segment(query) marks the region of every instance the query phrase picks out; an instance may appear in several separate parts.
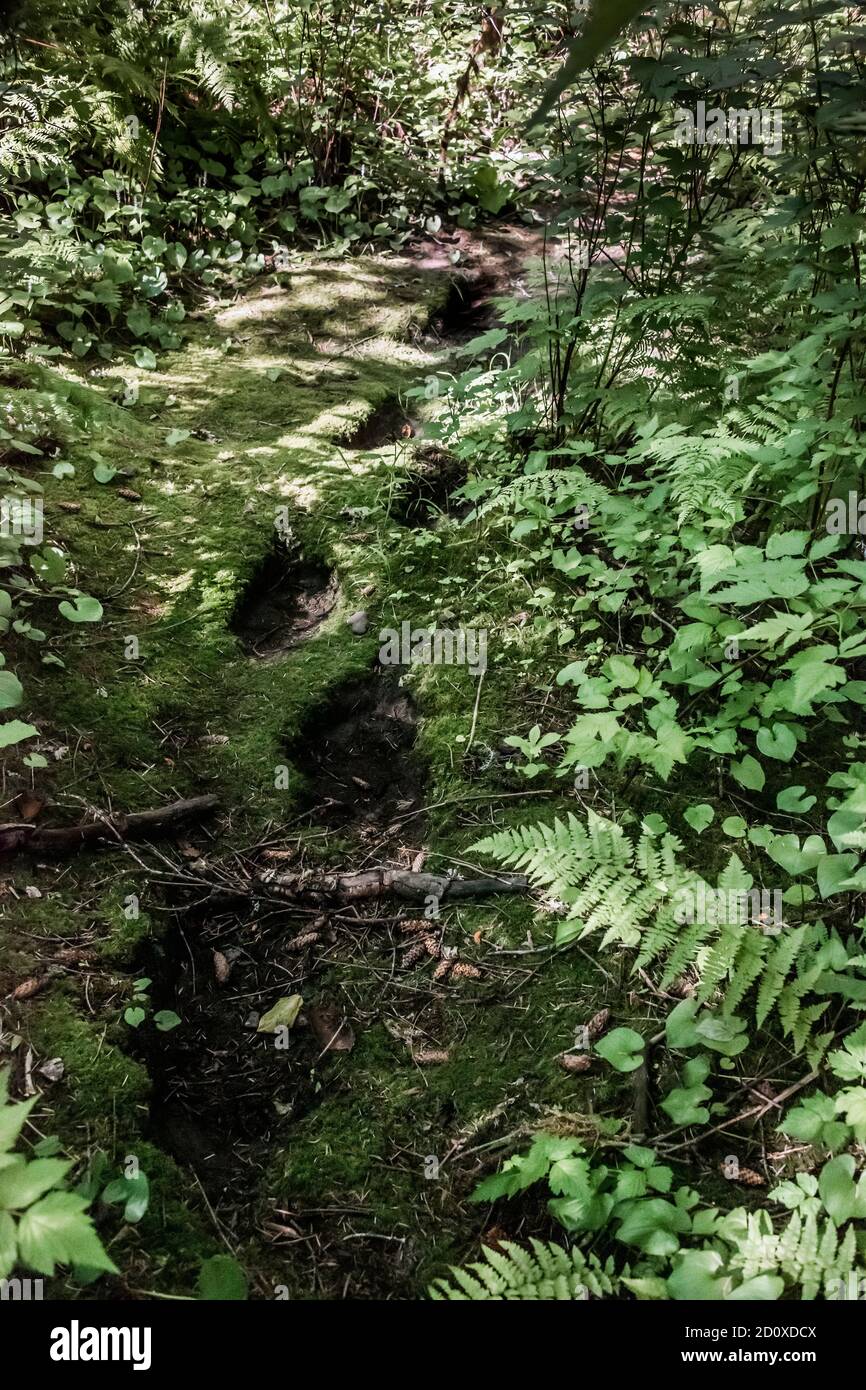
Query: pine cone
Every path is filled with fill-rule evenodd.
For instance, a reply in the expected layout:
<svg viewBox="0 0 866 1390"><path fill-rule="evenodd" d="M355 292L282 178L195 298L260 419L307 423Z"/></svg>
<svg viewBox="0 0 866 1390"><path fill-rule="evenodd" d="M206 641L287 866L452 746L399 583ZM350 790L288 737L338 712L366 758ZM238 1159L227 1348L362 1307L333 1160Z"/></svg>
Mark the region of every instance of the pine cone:
<svg viewBox="0 0 866 1390"><path fill-rule="evenodd" d="M423 919L405 919L400 924L400 930L405 933L412 933L420 931L429 932L429 922Z"/></svg>
<svg viewBox="0 0 866 1390"><path fill-rule="evenodd" d="M454 968L454 962L449 959L441 959L438 963L434 971L433 976L433 981L440 981L445 980Z"/></svg>
<svg viewBox="0 0 866 1390"><path fill-rule="evenodd" d="M423 944L427 954L434 958L438 959L441 955L441 947L439 942L432 935L428 935L423 938Z"/></svg>
<svg viewBox="0 0 866 1390"><path fill-rule="evenodd" d="M421 1049L419 1050L413 1050L411 1054L413 1061L418 1065L424 1066L429 1065L437 1065L446 1063L450 1060L449 1053L443 1050L427 1049Z"/></svg>
<svg viewBox="0 0 866 1390"><path fill-rule="evenodd" d="M224 953L218 950L213 950L213 962L215 979L217 983L221 985L227 982L231 973L231 965Z"/></svg>
<svg viewBox="0 0 866 1390"><path fill-rule="evenodd" d="M560 1066L567 1071L575 1073L584 1073L590 1070L592 1064L590 1056L586 1053L567 1053L561 1055L559 1059Z"/></svg>
<svg viewBox="0 0 866 1390"><path fill-rule="evenodd" d="M404 967L408 968L415 964L426 955L426 947L423 940L419 940L412 945L406 952L403 957L403 963Z"/></svg>
<svg viewBox="0 0 866 1390"><path fill-rule="evenodd" d="M461 979L480 979L483 973L475 966L469 963L460 962L454 965L452 975L452 979L456 980Z"/></svg>
<svg viewBox="0 0 866 1390"><path fill-rule="evenodd" d="M603 1008L592 1017L587 1026L587 1036L591 1042L601 1036L605 1030L610 1016L610 1008Z"/></svg>
<svg viewBox="0 0 866 1390"><path fill-rule="evenodd" d="M766 1180L764 1176L754 1170L740 1167L733 1180L743 1185L753 1187L762 1187L766 1185ZM727 1176L726 1165L723 1163L719 1165L723 1176Z"/></svg>
<svg viewBox="0 0 866 1390"><path fill-rule="evenodd" d="M291 952L300 951L311 945L317 943L320 939L320 935L319 931L309 930L296 936L285 943L285 949Z"/></svg>

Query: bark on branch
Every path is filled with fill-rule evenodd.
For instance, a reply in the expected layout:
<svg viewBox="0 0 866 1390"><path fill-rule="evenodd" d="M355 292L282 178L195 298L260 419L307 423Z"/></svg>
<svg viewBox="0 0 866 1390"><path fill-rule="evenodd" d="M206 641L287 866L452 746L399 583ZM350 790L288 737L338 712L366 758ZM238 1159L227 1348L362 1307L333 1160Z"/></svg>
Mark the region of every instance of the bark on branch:
<svg viewBox="0 0 866 1390"><path fill-rule="evenodd" d="M45 828L33 824L19 823L0 825L0 853L10 853L21 850L43 853L65 853L85 845L119 841L165 834L184 821L206 815L217 809L217 796L205 795L173 803L140 813L105 815L99 819L67 827Z"/></svg>
<svg viewBox="0 0 866 1390"><path fill-rule="evenodd" d="M521 893L529 890L529 881L524 875L512 874L470 879L380 867L355 873L319 875L310 873L288 874L270 873L258 876L254 881L251 892L258 889L270 895L293 901L352 903L381 897L389 894L423 904L428 898L435 898L440 902L505 893Z"/></svg>

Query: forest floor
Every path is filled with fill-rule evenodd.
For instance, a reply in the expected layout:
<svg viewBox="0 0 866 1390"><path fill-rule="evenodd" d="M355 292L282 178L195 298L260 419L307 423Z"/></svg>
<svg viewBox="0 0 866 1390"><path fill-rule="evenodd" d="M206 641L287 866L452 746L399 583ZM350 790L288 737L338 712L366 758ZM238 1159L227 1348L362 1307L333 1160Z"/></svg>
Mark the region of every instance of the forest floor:
<svg viewBox="0 0 866 1390"><path fill-rule="evenodd" d="M308 258L231 300L201 306L181 351L163 355L158 371L135 373L137 404L122 408L116 376L24 366L5 385L26 393L62 383L70 415L61 453L77 467L75 479L49 480L45 508L52 532L106 608L102 625L51 641L64 668L31 663L26 686L50 717L37 721L49 767L36 778L10 760L2 818L49 826L213 793L219 810L154 844L121 844L54 858L7 858L2 887L6 931L0 953L4 1053L13 1059L19 1094L46 1059L62 1059L63 1077L45 1085L37 1123L79 1157L105 1154L112 1174L133 1158L152 1183L149 1212L134 1224L101 1207L99 1228L123 1274L81 1295L193 1294L200 1257L230 1248L249 1271L253 1296L416 1297L443 1265L477 1255L482 1241L548 1231L542 1203L519 1206L507 1231L466 1200L480 1176L538 1126L580 1133L632 1112L631 1082L574 1075L557 1062L590 1017L607 1004L640 1027L648 1002L579 949L555 950L551 905L520 895L443 906L426 931L402 928L421 911L394 900L333 910L212 897L206 884L263 871L356 871L378 865L473 873L469 845L494 829L579 807L572 793L533 790L509 768L505 734L557 719L558 690L538 688L539 635L526 619L527 580L508 571L504 542L467 518L460 468L424 431L432 407L404 394L438 372L463 369L458 348L491 323L491 295L528 292L527 262L541 250L535 232L521 228L424 244L411 259L336 261ZM379 633L406 623L487 631L490 669L480 679L464 665L382 667ZM286 1049L256 1025L278 1000L299 993L305 1006ZM472 970L434 977L445 953ZM181 1017L178 1027L160 1032L153 1017L166 1009ZM118 470L107 485L90 480L97 462ZM123 1013L141 1003L144 1020L130 1027ZM413 947L425 933L432 942L419 961Z"/></svg>

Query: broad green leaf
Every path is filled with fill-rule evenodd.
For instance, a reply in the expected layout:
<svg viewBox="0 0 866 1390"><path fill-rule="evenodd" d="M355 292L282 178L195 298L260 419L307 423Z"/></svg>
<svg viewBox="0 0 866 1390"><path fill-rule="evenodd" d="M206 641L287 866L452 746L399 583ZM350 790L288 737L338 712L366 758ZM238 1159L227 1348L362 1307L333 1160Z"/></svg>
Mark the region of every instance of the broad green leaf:
<svg viewBox="0 0 866 1390"><path fill-rule="evenodd" d="M6 1103L0 1097L0 1154L7 1152L12 1149L18 1138L29 1114L36 1102L35 1098L24 1102L12 1104Z"/></svg>
<svg viewBox="0 0 866 1390"><path fill-rule="evenodd" d="M12 708L20 704L23 698L23 688L17 677L10 671L0 669L0 709Z"/></svg>
<svg viewBox="0 0 866 1390"><path fill-rule="evenodd" d="M771 729L763 728L758 732L756 740L758 749L766 756L783 761L790 761L796 751L797 744L795 736L788 726L775 721Z"/></svg>
<svg viewBox="0 0 866 1390"><path fill-rule="evenodd" d="M640 1066L643 1060L645 1043L643 1037L634 1030L627 1028L617 1028L608 1033L594 1045L594 1051L618 1071L629 1072Z"/></svg>
<svg viewBox="0 0 866 1390"><path fill-rule="evenodd" d="M103 610L101 603L94 598L83 594L75 596L74 605L63 599L58 606L60 613L69 621L75 623L93 623L98 621L102 618Z"/></svg>
<svg viewBox="0 0 866 1390"><path fill-rule="evenodd" d="M96 1270L117 1273L117 1269L104 1250L90 1218L86 1213L87 1200L71 1192L50 1193L32 1206L21 1216L18 1229L18 1240L21 1257L26 1266L48 1277L53 1276L57 1265L83 1265Z"/></svg>
<svg viewBox="0 0 866 1390"><path fill-rule="evenodd" d="M39 731L32 725L19 720L13 720L0 725L0 749L17 744L27 738L38 736Z"/></svg>
<svg viewBox="0 0 866 1390"><path fill-rule="evenodd" d="M29 1206L48 1191L59 1184L72 1165L70 1161L53 1158L42 1158L0 1171L0 1207L9 1210L20 1210Z"/></svg>
<svg viewBox="0 0 866 1390"><path fill-rule="evenodd" d="M272 1008L260 1018L257 1030L260 1033L275 1033L278 1028L284 1027L290 1029L294 1026L304 1002L300 993L279 999Z"/></svg>
<svg viewBox="0 0 866 1390"><path fill-rule="evenodd" d="M702 833L714 820L715 812L712 806L706 803L701 803L686 809L683 813L683 818L698 834Z"/></svg>
<svg viewBox="0 0 866 1390"><path fill-rule="evenodd" d="M248 1295L248 1287L246 1275L241 1265L230 1255L215 1255L204 1261L201 1267L197 1285L198 1297L203 1300L216 1301L245 1301Z"/></svg>
<svg viewBox="0 0 866 1390"><path fill-rule="evenodd" d="M747 753L740 762L731 762L731 773L739 784L750 790L759 791L765 786L765 775L763 769L756 759Z"/></svg>

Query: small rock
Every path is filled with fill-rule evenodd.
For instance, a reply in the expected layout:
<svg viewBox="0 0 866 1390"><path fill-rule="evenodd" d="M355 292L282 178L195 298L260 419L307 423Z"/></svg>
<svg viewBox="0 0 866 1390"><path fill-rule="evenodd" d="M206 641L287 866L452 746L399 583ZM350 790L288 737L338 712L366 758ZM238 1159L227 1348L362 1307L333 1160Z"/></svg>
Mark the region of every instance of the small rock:
<svg viewBox="0 0 866 1390"><path fill-rule="evenodd" d="M62 1058L58 1057L45 1061L38 1069L38 1074L51 1084L59 1081L64 1077L65 1066Z"/></svg>
<svg viewBox="0 0 866 1390"><path fill-rule="evenodd" d="M367 631L368 625L368 616L365 611L360 610L349 617L346 621L348 626L355 635L362 635Z"/></svg>

